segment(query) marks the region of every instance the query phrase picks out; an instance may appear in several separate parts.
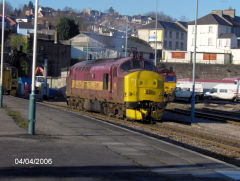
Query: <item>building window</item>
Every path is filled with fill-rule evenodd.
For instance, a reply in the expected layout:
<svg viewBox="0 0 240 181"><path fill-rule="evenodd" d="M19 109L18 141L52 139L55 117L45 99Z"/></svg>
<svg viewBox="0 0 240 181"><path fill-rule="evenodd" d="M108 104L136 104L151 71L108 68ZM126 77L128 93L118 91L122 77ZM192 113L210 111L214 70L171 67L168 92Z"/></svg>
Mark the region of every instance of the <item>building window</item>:
<svg viewBox="0 0 240 181"><path fill-rule="evenodd" d="M184 33L181 33L181 40L184 40Z"/></svg>
<svg viewBox="0 0 240 181"><path fill-rule="evenodd" d="M238 47L239 49L240 46L240 40L237 41Z"/></svg>
<svg viewBox="0 0 240 181"><path fill-rule="evenodd" d="M213 26L209 26L209 33L213 33Z"/></svg>
<svg viewBox="0 0 240 181"><path fill-rule="evenodd" d="M179 49L179 42L176 42L176 44L175 48L178 49Z"/></svg>
<svg viewBox="0 0 240 181"><path fill-rule="evenodd" d="M170 31L169 34L169 38L172 38L172 31Z"/></svg>
<svg viewBox="0 0 240 181"><path fill-rule="evenodd" d="M176 32L176 39L179 39L179 32Z"/></svg>
<svg viewBox="0 0 240 181"><path fill-rule="evenodd" d="M208 46L212 46L213 45L212 38L208 38Z"/></svg>
<svg viewBox="0 0 240 181"><path fill-rule="evenodd" d="M184 49L183 45L184 47L184 45L182 41L180 45L182 47L180 47L182 51Z"/></svg>
<svg viewBox="0 0 240 181"><path fill-rule="evenodd" d="M220 38L219 43L219 47L222 47L222 40Z"/></svg>
<svg viewBox="0 0 240 181"><path fill-rule="evenodd" d="M168 31L166 29L165 31L164 35L165 33L165 38L167 38Z"/></svg>
<svg viewBox="0 0 240 181"><path fill-rule="evenodd" d="M164 41L164 48L167 48L167 41Z"/></svg>
<svg viewBox="0 0 240 181"><path fill-rule="evenodd" d="M192 38L192 46L196 45L195 44L195 38Z"/></svg>
<svg viewBox="0 0 240 181"><path fill-rule="evenodd" d="M172 49L172 43L173 42L169 41L169 48Z"/></svg>

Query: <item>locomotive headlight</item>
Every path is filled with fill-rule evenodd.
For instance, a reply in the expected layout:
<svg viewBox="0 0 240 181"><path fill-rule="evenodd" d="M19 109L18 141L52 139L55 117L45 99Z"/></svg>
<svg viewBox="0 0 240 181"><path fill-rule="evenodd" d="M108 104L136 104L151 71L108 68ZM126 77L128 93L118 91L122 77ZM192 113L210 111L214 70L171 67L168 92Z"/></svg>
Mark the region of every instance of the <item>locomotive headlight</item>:
<svg viewBox="0 0 240 181"><path fill-rule="evenodd" d="M146 89L144 91L145 94L150 94L150 90Z"/></svg>
<svg viewBox="0 0 240 181"><path fill-rule="evenodd" d="M156 85L156 83L157 82L153 81L153 85Z"/></svg>
<svg viewBox="0 0 240 181"><path fill-rule="evenodd" d="M142 85L144 83L141 81L139 81L139 85Z"/></svg>
<svg viewBox="0 0 240 181"><path fill-rule="evenodd" d="M134 94L131 92L129 92L129 96L132 96Z"/></svg>

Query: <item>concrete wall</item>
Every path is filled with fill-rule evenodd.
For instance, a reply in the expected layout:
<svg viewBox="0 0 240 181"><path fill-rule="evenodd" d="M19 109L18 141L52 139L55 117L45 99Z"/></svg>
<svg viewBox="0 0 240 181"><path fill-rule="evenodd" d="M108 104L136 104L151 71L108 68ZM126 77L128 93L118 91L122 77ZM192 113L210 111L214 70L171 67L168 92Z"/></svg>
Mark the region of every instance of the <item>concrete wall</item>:
<svg viewBox="0 0 240 181"><path fill-rule="evenodd" d="M50 90L51 89L57 90L55 91L59 94L57 95L61 95L65 96L66 89L67 77L69 72L67 71L62 71L61 73L61 77L47 77L47 82L49 86Z"/></svg>
<svg viewBox="0 0 240 181"><path fill-rule="evenodd" d="M233 49L231 50L232 54L232 63L235 64L240 64L240 49Z"/></svg>
<svg viewBox="0 0 240 181"><path fill-rule="evenodd" d="M209 79L217 79L222 80L220 79L227 78L240 77L240 65L218 65L200 64L196 64L196 78ZM168 68L173 67L173 71L176 72L177 78L192 78L192 72L193 66L192 64L180 63L164 63L159 66Z"/></svg>

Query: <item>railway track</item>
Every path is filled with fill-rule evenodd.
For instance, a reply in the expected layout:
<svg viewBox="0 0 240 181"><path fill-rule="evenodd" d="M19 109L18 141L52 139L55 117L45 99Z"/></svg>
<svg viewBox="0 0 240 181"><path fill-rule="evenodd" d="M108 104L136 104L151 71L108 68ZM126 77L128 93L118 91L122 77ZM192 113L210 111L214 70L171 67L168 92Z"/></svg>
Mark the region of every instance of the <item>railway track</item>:
<svg viewBox="0 0 240 181"><path fill-rule="evenodd" d="M105 115L97 113L81 111L73 110L69 108L65 105L60 105L55 103L45 102L43 103L49 105L56 107L60 107L66 110L70 110L76 112L95 118L130 129L155 137L166 140L166 141L173 142L180 145L194 150L227 162L240 166L240 141L233 139L212 134L204 132L200 130L192 129L189 126L181 127L175 125L162 123L163 122L158 122L153 125L148 124L144 124L137 122L132 122L115 118L109 117ZM189 113L184 112L188 115Z"/></svg>
<svg viewBox="0 0 240 181"><path fill-rule="evenodd" d="M240 126L240 113L234 112L224 111L220 110L216 110L205 108L204 109L195 111L195 115L196 117L208 119L216 121L224 122L226 123L235 125ZM177 109L167 109L166 111L174 112L175 113L187 115L189 116L191 113L191 111L186 109L181 109L175 108Z"/></svg>

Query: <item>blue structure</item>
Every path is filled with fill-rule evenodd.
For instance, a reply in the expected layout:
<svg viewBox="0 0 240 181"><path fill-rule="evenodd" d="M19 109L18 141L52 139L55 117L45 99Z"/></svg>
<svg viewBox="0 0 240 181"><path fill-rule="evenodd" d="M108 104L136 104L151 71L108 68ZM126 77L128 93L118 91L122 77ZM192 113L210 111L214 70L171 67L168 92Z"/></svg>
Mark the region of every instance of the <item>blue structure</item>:
<svg viewBox="0 0 240 181"><path fill-rule="evenodd" d="M17 34L20 35L25 35L25 36L29 34L33 34L34 32L34 27L32 23L30 22L20 22L19 24L18 22L17 30Z"/></svg>

